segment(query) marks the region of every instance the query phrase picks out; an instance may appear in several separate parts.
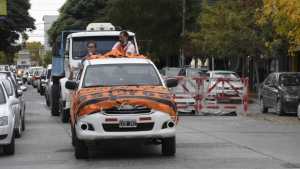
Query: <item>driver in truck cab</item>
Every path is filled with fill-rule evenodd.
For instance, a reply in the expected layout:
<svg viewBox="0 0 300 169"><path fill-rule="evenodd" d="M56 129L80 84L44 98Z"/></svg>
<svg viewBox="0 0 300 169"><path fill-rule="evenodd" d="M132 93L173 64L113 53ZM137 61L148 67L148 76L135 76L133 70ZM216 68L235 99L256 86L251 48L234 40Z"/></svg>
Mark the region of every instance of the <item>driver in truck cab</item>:
<svg viewBox="0 0 300 169"><path fill-rule="evenodd" d="M118 42L113 46L112 50L117 50L122 53L132 54L136 54L137 53L134 45L130 40L129 42L129 35L127 31L121 31L119 37L119 42Z"/></svg>
<svg viewBox="0 0 300 169"><path fill-rule="evenodd" d="M82 63L91 56L99 54L97 52L97 46L96 41L88 41L87 44L87 55L83 57L82 61L80 62ZM74 71L72 67L69 67L70 71L69 78L67 79L72 80L74 76Z"/></svg>

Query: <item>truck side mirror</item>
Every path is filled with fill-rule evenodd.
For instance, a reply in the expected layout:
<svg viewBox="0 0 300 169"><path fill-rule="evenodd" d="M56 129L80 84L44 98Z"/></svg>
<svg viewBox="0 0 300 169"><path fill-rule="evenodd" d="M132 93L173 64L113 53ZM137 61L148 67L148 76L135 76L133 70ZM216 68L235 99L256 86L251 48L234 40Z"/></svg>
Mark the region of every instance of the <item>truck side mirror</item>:
<svg viewBox="0 0 300 169"><path fill-rule="evenodd" d="M166 86L169 88L176 87L178 84L178 80L173 78L169 78L171 79L167 79L166 82Z"/></svg>
<svg viewBox="0 0 300 169"><path fill-rule="evenodd" d="M65 85L66 89L73 90L75 90L78 86L77 82L75 81L68 80Z"/></svg>

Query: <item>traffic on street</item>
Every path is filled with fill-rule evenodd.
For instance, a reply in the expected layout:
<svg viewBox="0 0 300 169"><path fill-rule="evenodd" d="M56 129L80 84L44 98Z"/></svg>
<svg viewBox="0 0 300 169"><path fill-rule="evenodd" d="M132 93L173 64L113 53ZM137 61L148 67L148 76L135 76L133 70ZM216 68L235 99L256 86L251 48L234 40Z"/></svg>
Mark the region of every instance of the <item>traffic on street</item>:
<svg viewBox="0 0 300 169"><path fill-rule="evenodd" d="M0 0L0 169L91 169L96 168L149 169L276 169L300 169L300 0L156 0L116 0L112 1L96 0Z"/></svg>

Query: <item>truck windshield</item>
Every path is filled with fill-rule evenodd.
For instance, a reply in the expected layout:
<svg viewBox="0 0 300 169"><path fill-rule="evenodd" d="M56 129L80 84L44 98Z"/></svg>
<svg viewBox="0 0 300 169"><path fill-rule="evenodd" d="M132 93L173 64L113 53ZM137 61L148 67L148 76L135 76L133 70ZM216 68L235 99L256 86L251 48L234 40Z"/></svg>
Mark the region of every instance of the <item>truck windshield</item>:
<svg viewBox="0 0 300 169"><path fill-rule="evenodd" d="M154 67L150 64L110 64L106 65L92 65L87 68L84 79L83 87L110 86L129 86L152 85L162 85L159 77Z"/></svg>
<svg viewBox="0 0 300 169"><path fill-rule="evenodd" d="M103 54L111 50L114 45L119 39L119 37L117 36L105 36L99 37L75 37L73 38L72 51L72 55L73 59L80 59L86 56L87 54L87 43L90 41L94 41L98 44L96 46L97 50L97 54ZM133 37L131 37L128 39L131 40L132 43Z"/></svg>

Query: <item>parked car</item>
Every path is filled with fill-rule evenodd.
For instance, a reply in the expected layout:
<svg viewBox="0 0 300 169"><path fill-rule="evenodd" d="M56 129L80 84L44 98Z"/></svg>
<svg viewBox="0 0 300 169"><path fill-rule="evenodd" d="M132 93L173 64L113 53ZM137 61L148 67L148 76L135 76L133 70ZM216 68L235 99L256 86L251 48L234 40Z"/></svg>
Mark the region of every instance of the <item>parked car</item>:
<svg viewBox="0 0 300 169"><path fill-rule="evenodd" d="M20 87L16 81L15 77L12 72L5 71L1 71L3 72L0 72L0 79L8 79L8 82L3 82L4 86L5 89L8 94L9 98L11 97L17 99L18 101L18 105L16 106L18 110L18 112L20 113L16 114L16 118L15 133L16 137L21 137L22 131L26 130L25 129L25 112L26 108L25 101L23 95L23 91L27 91L27 87L22 85Z"/></svg>
<svg viewBox="0 0 300 169"><path fill-rule="evenodd" d="M52 66L51 64L47 66L46 80L44 81L46 82L45 87L45 92L44 96L45 95L46 104L49 108L51 105L51 91L53 83L51 76Z"/></svg>
<svg viewBox="0 0 300 169"><path fill-rule="evenodd" d="M18 104L18 100L12 97L10 97L8 93L7 93L3 83L11 83L6 79L0 79L0 147L3 147L3 152L8 155L10 155L14 154L15 150L15 136L14 132L15 127L16 115L17 114L19 113L17 107Z"/></svg>
<svg viewBox="0 0 300 169"><path fill-rule="evenodd" d="M274 108L276 114L281 115L288 113L297 113L297 109L299 104L300 94L300 72L278 72L276 73L271 73L264 81L260 87L259 95L260 103L260 108L262 113L267 113L269 108Z"/></svg>
<svg viewBox="0 0 300 169"><path fill-rule="evenodd" d="M232 71L216 70L214 71L209 71L208 74L209 74L208 87L207 92L209 88L212 88L211 92L207 94L211 97L208 98L211 100L217 100L217 102L224 103L233 103L240 104L242 99L241 100L243 93L244 95L244 85L241 79L238 75L238 74ZM224 83L222 82L217 83L218 81L223 79ZM224 95L224 99L219 96ZM218 99L215 98L219 97ZM229 81L227 82L224 81Z"/></svg>

